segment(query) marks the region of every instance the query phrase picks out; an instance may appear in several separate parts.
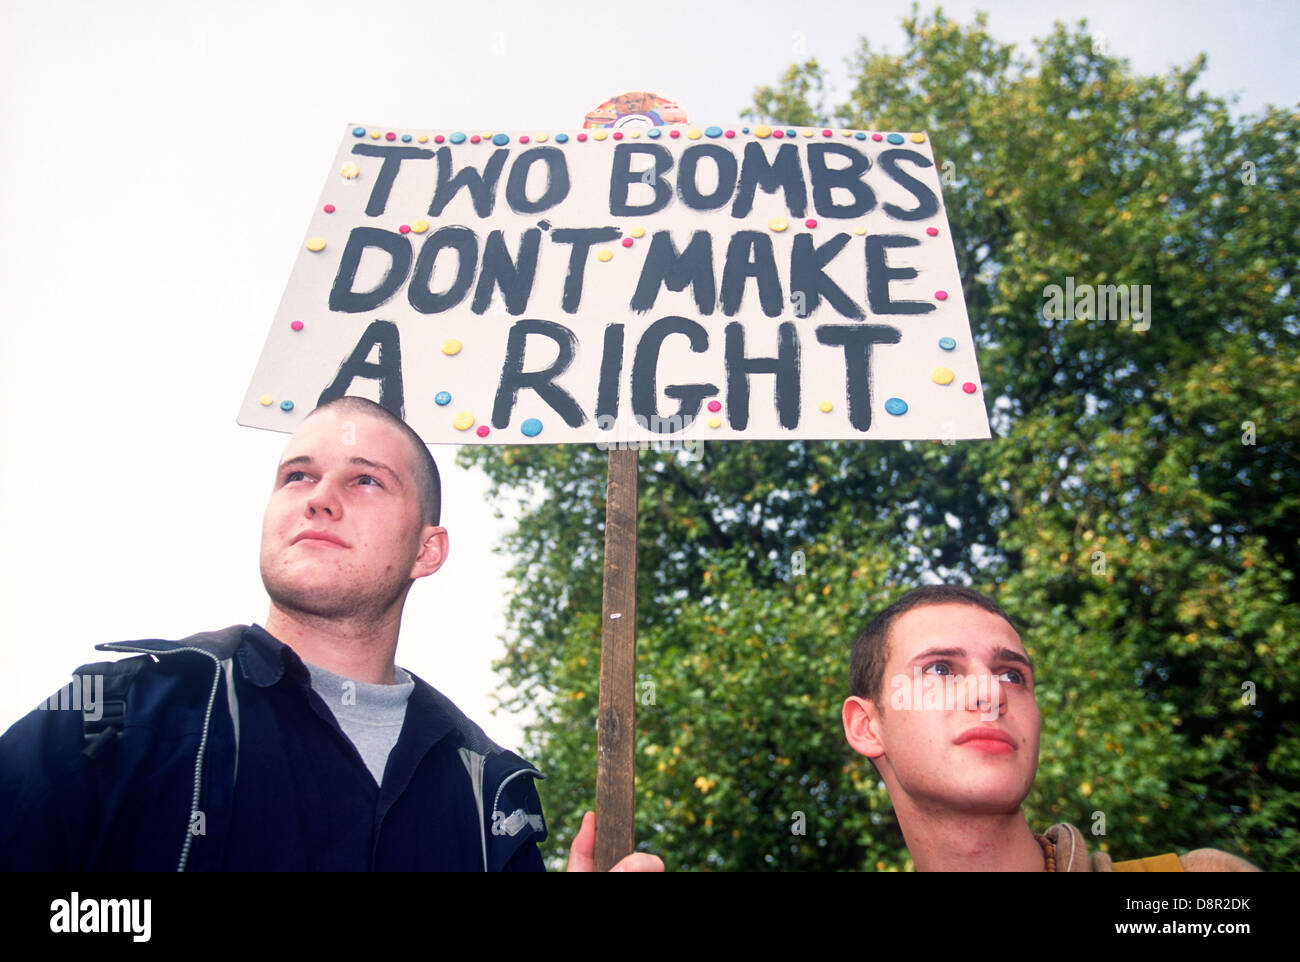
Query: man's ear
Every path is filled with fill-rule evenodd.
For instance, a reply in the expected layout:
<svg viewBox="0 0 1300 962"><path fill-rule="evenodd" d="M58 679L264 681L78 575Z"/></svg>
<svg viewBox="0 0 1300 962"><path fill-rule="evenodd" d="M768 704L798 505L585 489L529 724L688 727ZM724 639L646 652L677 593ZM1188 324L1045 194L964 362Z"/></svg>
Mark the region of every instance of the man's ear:
<svg viewBox="0 0 1300 962"><path fill-rule="evenodd" d="M877 759L884 755L885 749L881 734L881 722L879 712L874 702L869 699L857 696L850 696L844 701L842 709L842 720L844 732L851 747L859 753L871 759Z"/></svg>
<svg viewBox="0 0 1300 962"><path fill-rule="evenodd" d="M446 559L449 547L449 538L445 528L432 525L425 525L422 531L421 549L412 568L410 578L416 579L430 575L437 571Z"/></svg>

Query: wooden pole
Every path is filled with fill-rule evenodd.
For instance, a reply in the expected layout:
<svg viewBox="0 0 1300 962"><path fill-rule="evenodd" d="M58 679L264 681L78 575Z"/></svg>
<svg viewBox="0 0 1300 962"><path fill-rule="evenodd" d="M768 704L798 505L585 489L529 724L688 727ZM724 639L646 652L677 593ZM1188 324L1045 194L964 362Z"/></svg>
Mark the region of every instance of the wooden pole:
<svg viewBox="0 0 1300 962"><path fill-rule="evenodd" d="M634 849L634 786L636 611L638 479L638 450L610 448L608 462L600 683L599 687L595 870L605 872Z"/></svg>

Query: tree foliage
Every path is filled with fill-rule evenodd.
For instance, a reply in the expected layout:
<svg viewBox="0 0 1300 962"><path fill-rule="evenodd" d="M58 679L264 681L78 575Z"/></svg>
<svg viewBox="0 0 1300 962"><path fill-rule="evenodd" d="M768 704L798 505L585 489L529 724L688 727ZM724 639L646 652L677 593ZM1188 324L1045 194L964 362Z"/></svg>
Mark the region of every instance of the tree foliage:
<svg viewBox="0 0 1300 962"><path fill-rule="evenodd" d="M1058 27L1025 57L988 34L983 18L963 27L938 14L905 19L906 49L898 56L859 46L847 99L827 112L825 75L815 61L791 67L776 87L759 87L748 115L757 120L929 133L943 174L947 209L994 427L993 441L956 443L709 443L699 463L671 451L640 454L637 840L679 869L909 869L886 794L868 763L846 747L839 724L850 642L869 615L923 581L964 581L992 594L1017 618L1037 668L1043 725L1040 772L1026 809L1038 831L1059 820L1106 828L1096 841L1118 859L1215 844L1271 868L1300 868L1300 489L1300 357L1295 295L1300 252L1300 112L1277 108L1236 120L1228 103L1195 89L1205 59L1163 76L1141 76L1094 44L1085 24ZM557 855L593 803L605 454L585 447L464 448L461 461L484 467L498 496L520 498L520 523L503 547L517 559L503 679L539 711L529 751L549 778L543 793ZM1045 316L1046 287L1075 283L1150 285L1152 309L1143 321Z"/></svg>

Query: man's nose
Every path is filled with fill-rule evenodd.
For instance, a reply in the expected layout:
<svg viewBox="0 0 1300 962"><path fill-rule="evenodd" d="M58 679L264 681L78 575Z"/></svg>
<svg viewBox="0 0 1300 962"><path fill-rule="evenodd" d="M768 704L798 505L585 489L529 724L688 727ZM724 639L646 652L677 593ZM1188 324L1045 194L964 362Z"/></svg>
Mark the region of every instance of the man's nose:
<svg viewBox="0 0 1300 962"><path fill-rule="evenodd" d="M1006 711L1006 698L1003 686L998 677L989 671L972 673L966 677L967 695L965 702L967 710L987 713L996 717Z"/></svg>
<svg viewBox="0 0 1300 962"><path fill-rule="evenodd" d="M332 520L338 520L342 513L342 505L338 490L332 481L322 479L312 487L311 494L307 502L305 513L310 518L322 515Z"/></svg>

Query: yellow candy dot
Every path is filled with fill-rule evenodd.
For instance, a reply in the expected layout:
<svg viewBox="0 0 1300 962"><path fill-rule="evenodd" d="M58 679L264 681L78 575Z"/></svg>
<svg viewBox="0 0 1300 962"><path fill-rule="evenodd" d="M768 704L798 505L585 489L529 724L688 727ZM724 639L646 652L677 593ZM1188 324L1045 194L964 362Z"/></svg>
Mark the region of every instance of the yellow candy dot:
<svg viewBox="0 0 1300 962"><path fill-rule="evenodd" d="M308 239L305 246L310 251L317 252L323 250L326 246L326 241L320 237L313 237Z"/></svg>
<svg viewBox="0 0 1300 962"><path fill-rule="evenodd" d="M343 177L347 179L355 179L359 174L359 168L354 163L347 163L341 168L340 172Z"/></svg>
<svg viewBox="0 0 1300 962"><path fill-rule="evenodd" d="M783 232L788 228L789 224L787 219L780 217L774 217L769 220L768 225L769 230L776 232Z"/></svg>
<svg viewBox="0 0 1300 962"><path fill-rule="evenodd" d="M913 133L910 138L912 142L917 143L925 142L925 135L921 133Z"/></svg>
<svg viewBox="0 0 1300 962"><path fill-rule="evenodd" d="M761 125L753 129L754 135L760 138L768 138L771 134L772 130L769 126Z"/></svg>
<svg viewBox="0 0 1300 962"><path fill-rule="evenodd" d="M602 250L597 253L597 259L603 262L607 262L611 260L613 256L612 251L605 249L607 250Z"/></svg>
<svg viewBox="0 0 1300 962"><path fill-rule="evenodd" d="M271 395L262 395L259 399L259 403L263 406L268 406L272 404L274 399Z"/></svg>
<svg viewBox="0 0 1300 962"><path fill-rule="evenodd" d="M635 227L629 230L629 234L634 238L639 238L644 236L645 232L644 228L640 227Z"/></svg>
<svg viewBox="0 0 1300 962"><path fill-rule="evenodd" d="M633 129L627 133L627 136L632 139L639 139L641 135L640 131Z"/></svg>
<svg viewBox="0 0 1300 962"><path fill-rule="evenodd" d="M954 372L950 369L946 367L937 367L932 371L931 376L932 380L938 384L945 385L953 381L954 377Z"/></svg>
<svg viewBox="0 0 1300 962"><path fill-rule="evenodd" d="M825 413L829 413L833 408L832 402L824 400L819 403L819 410Z"/></svg>
<svg viewBox="0 0 1300 962"><path fill-rule="evenodd" d="M420 134L416 139L420 143L427 143L429 139L427 135Z"/></svg>
<svg viewBox="0 0 1300 962"><path fill-rule="evenodd" d="M863 227L858 227L854 229L854 233L860 236L866 234L866 229Z"/></svg>
<svg viewBox="0 0 1300 962"><path fill-rule="evenodd" d="M693 140L698 140L702 135L701 131L697 129L691 129L686 134L687 138Z"/></svg>
<svg viewBox="0 0 1300 962"><path fill-rule="evenodd" d="M429 227L429 223L423 219L417 219L410 225L412 231L418 234L426 232Z"/></svg>
<svg viewBox="0 0 1300 962"><path fill-rule="evenodd" d="M810 129L805 129L800 132L802 136L806 138L810 138L814 136L814 132Z"/></svg>
<svg viewBox="0 0 1300 962"><path fill-rule="evenodd" d="M462 411L453 418L452 424L454 428L460 431L468 430L475 423L475 419L472 413Z"/></svg>
<svg viewBox="0 0 1300 962"><path fill-rule="evenodd" d="M722 424L721 418L715 417L710 418L708 423L710 428L719 428Z"/></svg>
<svg viewBox="0 0 1300 962"><path fill-rule="evenodd" d="M381 136L381 132L377 130L369 131L369 138L377 140Z"/></svg>
<svg viewBox="0 0 1300 962"><path fill-rule="evenodd" d="M544 133L534 135L533 140L540 143L545 142L549 139L549 135Z"/></svg>
<svg viewBox="0 0 1300 962"><path fill-rule="evenodd" d="M450 356L458 354L462 348L462 343L458 340L453 338L443 342L441 349L443 353Z"/></svg>
<svg viewBox="0 0 1300 962"><path fill-rule="evenodd" d="M605 130L596 130L591 134L592 140L602 141L607 138L608 134Z"/></svg>
<svg viewBox="0 0 1300 962"><path fill-rule="evenodd" d="M848 130L841 131L841 136L846 137L852 137L852 131Z"/></svg>
<svg viewBox="0 0 1300 962"><path fill-rule="evenodd" d="M495 132L488 131L484 131L479 134L483 140L491 140Z"/></svg>

